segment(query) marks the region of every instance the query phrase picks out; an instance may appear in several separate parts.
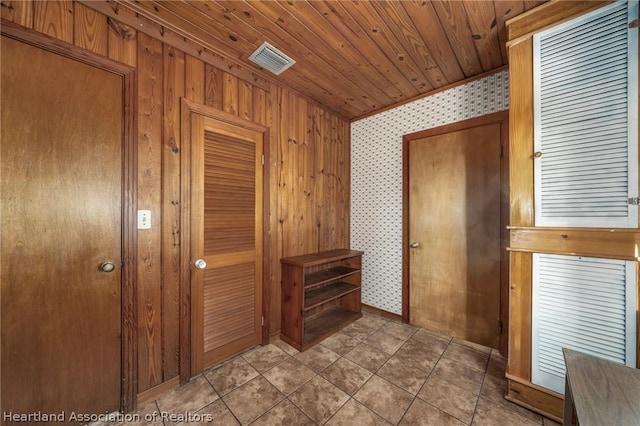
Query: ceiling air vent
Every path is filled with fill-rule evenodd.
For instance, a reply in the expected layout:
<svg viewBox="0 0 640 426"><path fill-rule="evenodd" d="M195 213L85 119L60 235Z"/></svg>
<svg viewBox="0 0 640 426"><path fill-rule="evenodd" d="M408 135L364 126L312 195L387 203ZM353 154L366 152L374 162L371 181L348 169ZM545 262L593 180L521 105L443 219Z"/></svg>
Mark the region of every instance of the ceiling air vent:
<svg viewBox="0 0 640 426"><path fill-rule="evenodd" d="M249 58L253 62L277 75L278 75L293 65L295 61L265 41Z"/></svg>

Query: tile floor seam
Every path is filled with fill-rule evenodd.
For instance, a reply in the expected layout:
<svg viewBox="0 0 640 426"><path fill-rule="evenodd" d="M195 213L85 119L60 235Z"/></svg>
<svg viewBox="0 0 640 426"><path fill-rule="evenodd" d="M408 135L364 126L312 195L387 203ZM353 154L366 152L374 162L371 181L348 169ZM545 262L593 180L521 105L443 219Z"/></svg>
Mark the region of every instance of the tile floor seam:
<svg viewBox="0 0 640 426"><path fill-rule="evenodd" d="M337 415L337 413L341 411L347 404L347 403L353 399L353 396L350 396L348 400L339 408L321 425L320 426L327 424L331 419ZM354 400L355 402L355 399Z"/></svg>
<svg viewBox="0 0 640 426"><path fill-rule="evenodd" d="M321 426L325 424L347 404L349 400L353 399L352 395L351 397L350 395L349 399L339 408L323 423L319 423L312 418L304 411L302 407L299 406L287 396L286 399L293 405L298 409L308 418L315 424Z"/></svg>
<svg viewBox="0 0 640 426"><path fill-rule="evenodd" d="M261 414L255 419L246 424L248 426L256 422L261 418L264 416L285 400L288 400L287 396L283 394L278 390L283 396L283 399L279 400L273 404L273 405L268 408ZM238 420L240 425L242 425L242 421L241 423L238 418L237 420ZM263 377L264 379L268 381L267 379Z"/></svg>
<svg viewBox="0 0 640 426"><path fill-rule="evenodd" d="M479 403L482 391L482 387L484 386L484 382L486 377L486 371L483 377L479 393L474 405L474 408L469 425L472 425L476 415L477 414L478 404Z"/></svg>
<svg viewBox="0 0 640 426"><path fill-rule="evenodd" d="M472 420L468 422L455 416L455 415L451 414L444 410L436 406L430 402L425 400L418 397L415 397L425 403L436 409L447 416L451 417L455 419L461 423L466 426L470 426L472 424Z"/></svg>
<svg viewBox="0 0 640 426"><path fill-rule="evenodd" d="M231 409L221 396L220 400L224 405L239 425L243 425L242 424L240 420Z"/></svg>
<svg viewBox="0 0 640 426"><path fill-rule="evenodd" d="M485 371L483 375L479 393L474 405L474 408L469 425L472 425L477 412L478 404L482 395L482 388L483 388L487 373L488 366L491 359L491 353L490 353L485 365Z"/></svg>
<svg viewBox="0 0 640 426"><path fill-rule="evenodd" d="M417 398L417 394L416 394L411 401L411 402L407 407L402 415L398 421L395 425L399 425L407 414Z"/></svg>
<svg viewBox="0 0 640 426"><path fill-rule="evenodd" d="M300 407L299 407L292 401L288 398L287 398L289 402L295 406L297 408L312 422L317 425L318 425L318 422L314 421L316 420L312 418Z"/></svg>
<svg viewBox="0 0 640 426"><path fill-rule="evenodd" d="M445 355L446 351L454 341L452 337L450 339L445 347L442 351L422 386L420 390L417 392L412 404L418 399L448 416L449 416L459 421L464 425L469 426L473 424L473 420L477 409L478 402L480 397L480 390L474 404L474 411L469 422L459 418L438 407L429 401L426 400L419 397L420 392L427 384L431 376L436 369L441 359L445 358L454 362L460 363L460 361L451 358ZM480 389L481 390L486 375L486 371L490 357L489 355L486 362L481 384ZM409 409L407 410L402 417L406 416ZM470 349L480 353L472 348Z"/></svg>

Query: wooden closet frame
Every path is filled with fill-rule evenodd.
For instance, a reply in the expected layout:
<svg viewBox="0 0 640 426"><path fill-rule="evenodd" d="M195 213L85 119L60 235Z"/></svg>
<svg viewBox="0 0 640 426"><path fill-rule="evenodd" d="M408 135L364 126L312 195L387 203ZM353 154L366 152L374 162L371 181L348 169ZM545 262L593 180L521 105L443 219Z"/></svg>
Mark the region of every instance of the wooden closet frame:
<svg viewBox="0 0 640 426"><path fill-rule="evenodd" d="M535 34L607 5L610 1L551 1L507 21L507 48L509 57L510 87L510 180L511 184L510 237L509 251L510 255L510 303L509 356L506 375L507 381L506 399L558 421L562 421L563 395L531 383L532 355L532 253L567 254L638 261L636 249L640 244L640 233L638 229L558 227L547 227L535 226L534 213L534 189L533 142L534 138L533 95L533 38ZM637 343L637 365L640 365L640 338ZM640 317L635 331L640 334ZM640 297L636 306L640 306ZM636 273L638 284L638 267Z"/></svg>

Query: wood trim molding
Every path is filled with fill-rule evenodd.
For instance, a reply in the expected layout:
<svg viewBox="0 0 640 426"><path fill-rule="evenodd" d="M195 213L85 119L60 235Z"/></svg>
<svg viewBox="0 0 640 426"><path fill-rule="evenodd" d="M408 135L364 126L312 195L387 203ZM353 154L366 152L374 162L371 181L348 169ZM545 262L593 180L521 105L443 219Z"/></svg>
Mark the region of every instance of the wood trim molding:
<svg viewBox="0 0 640 426"><path fill-rule="evenodd" d="M122 76L123 80L123 128L122 201L123 205L122 218L122 285L121 316L122 330L121 347L122 365L120 409L124 412L129 412L135 409L137 404L137 332L136 287L137 229L136 224L137 194L137 151L136 146L137 124L137 81L135 68L122 64L67 43L2 19L0 27L2 35L66 57Z"/></svg>
<svg viewBox="0 0 640 426"><path fill-rule="evenodd" d="M137 298L137 197L138 190L137 186L138 164L137 151L137 80L136 71L132 70L124 76L124 142L123 159L124 163L123 180L124 191L123 250L123 258L125 262L123 277L122 335L123 347L123 389L122 408L124 412L133 411L137 406L137 401L134 397L138 388L138 373Z"/></svg>
<svg viewBox="0 0 640 426"><path fill-rule="evenodd" d="M535 33L559 24L601 7L612 2L611 0L569 1L552 0L506 21L507 35L508 40L507 47L512 43L516 42L520 39L529 37Z"/></svg>
<svg viewBox="0 0 640 426"><path fill-rule="evenodd" d="M263 240L263 282L262 305L263 318L262 343L264 346L270 342L271 323L270 319L271 305L271 294L270 290L271 276L271 246L270 211L270 148L270 131L268 127L264 127L263 138Z"/></svg>
<svg viewBox="0 0 640 426"><path fill-rule="evenodd" d="M532 40L528 39L509 48L510 60L510 75L518 75L517 79L510 79L510 145L509 149L510 159L510 224L526 226L533 225L534 216L533 203L534 172L533 159L534 138L533 133L533 70L532 65L533 45Z"/></svg>
<svg viewBox="0 0 640 426"><path fill-rule="evenodd" d="M532 336L531 327L532 317L531 313L532 309L531 299L532 287L532 255L528 253L512 252L510 256L510 281L509 286L510 310L510 322L508 330L509 348L509 354L507 368L507 374L519 377L530 382L531 376L531 360Z"/></svg>
<svg viewBox="0 0 640 426"><path fill-rule="evenodd" d="M193 44L188 43L185 39L194 39L191 35L185 33L156 17L152 16L143 8L136 6L133 2L123 4L105 1L85 0L76 0L80 3L101 13L106 16L128 25L143 33L160 40L165 43L220 69L224 70L235 76L267 91L270 89L269 81L262 76L247 69L239 62L233 67L225 60ZM194 41L209 49L213 52L218 53L226 58L226 54L216 51L215 47L204 41L195 39ZM132 10L135 14L121 13L120 8ZM174 33L164 32L165 27L170 28ZM143 16L148 19L143 19L136 14Z"/></svg>
<svg viewBox="0 0 640 426"><path fill-rule="evenodd" d="M522 252L559 254L609 258L636 261L640 259L639 249L640 245L640 232L636 229L569 228L531 227L511 227L510 232L510 245L508 250Z"/></svg>
<svg viewBox="0 0 640 426"><path fill-rule="evenodd" d="M403 320L402 316L394 313L383 310L379 308L364 304L362 304L361 307L362 311L367 312L386 318L397 321L401 321Z"/></svg>
<svg viewBox="0 0 640 426"><path fill-rule="evenodd" d="M124 76L135 72L135 68L129 66L109 59L64 41L57 39L7 20L1 19L0 29L3 35L13 38L20 41L70 58L77 61Z"/></svg>
<svg viewBox="0 0 640 426"><path fill-rule="evenodd" d="M563 403L564 399L563 395L559 394L516 377L507 374L507 390L504 396L507 400L533 411L558 422L562 422L563 412ZM539 408L544 406L544 409Z"/></svg>
<svg viewBox="0 0 640 426"><path fill-rule="evenodd" d="M402 321L410 324L410 296L409 209L409 182L410 170L409 145L410 141L461 130L496 123L500 124L501 144L503 154L501 161L501 272L500 286L501 296L501 311L500 318L503 326L503 330L500 337L500 353L506 357L508 352L509 308L509 287L508 258L505 253L508 240L506 228L509 222L508 214L509 200L509 110L499 112L412 133L403 136L402 156L403 160L402 195Z"/></svg>
<svg viewBox="0 0 640 426"><path fill-rule="evenodd" d="M245 63L234 59L227 53L222 51L212 42L198 38L171 24L165 20L151 13L143 7L138 5L134 2L118 0L114 1L108 0L75 0L78 2L101 13L110 18L130 26L141 32L161 41L232 75L268 92L272 90L274 85L278 87L284 87L281 81L264 71L249 69ZM326 106L321 105L307 95L287 86L286 90L304 99L309 103L328 110ZM329 111L336 116L348 121L341 113L331 110ZM121 9L131 10L134 14L120 13ZM165 31L166 27L171 31Z"/></svg>
<svg viewBox="0 0 640 426"><path fill-rule="evenodd" d="M180 387L180 382L178 376L175 377L156 386L142 392L137 395L137 401L139 406L143 407L157 399Z"/></svg>
<svg viewBox="0 0 640 426"><path fill-rule="evenodd" d="M243 118L233 114L205 105L194 102L187 99L183 99L183 106L186 111L195 113L207 116L223 122L227 123L253 131L267 133L269 129L263 125Z"/></svg>
<svg viewBox="0 0 640 426"><path fill-rule="evenodd" d="M358 121L404 105L413 102L426 98L453 88L459 87L495 74L508 70L508 65L506 65L474 76L461 81L444 86L433 90L427 93L421 94L375 111L353 118L350 122L353 123Z"/></svg>
<svg viewBox="0 0 640 426"><path fill-rule="evenodd" d="M188 383L191 377L191 303L191 246L190 242L191 228L190 214L191 208L190 184L191 180L191 149L190 145L191 129L191 113L186 100L181 98L181 156L180 173L181 177L180 202L181 206L180 219L180 269L181 273L179 293L180 297L179 328L179 350L180 356L179 369L180 385Z"/></svg>

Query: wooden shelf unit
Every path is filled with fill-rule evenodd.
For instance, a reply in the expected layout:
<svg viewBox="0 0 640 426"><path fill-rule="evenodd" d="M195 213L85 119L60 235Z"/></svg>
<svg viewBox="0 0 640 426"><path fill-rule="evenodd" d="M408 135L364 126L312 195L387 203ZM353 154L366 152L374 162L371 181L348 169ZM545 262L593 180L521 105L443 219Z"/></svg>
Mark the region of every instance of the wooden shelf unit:
<svg viewBox="0 0 640 426"><path fill-rule="evenodd" d="M364 252L345 249L334 250L285 258L281 259L282 269L282 302L281 339L302 352L361 317L361 258Z"/></svg>

